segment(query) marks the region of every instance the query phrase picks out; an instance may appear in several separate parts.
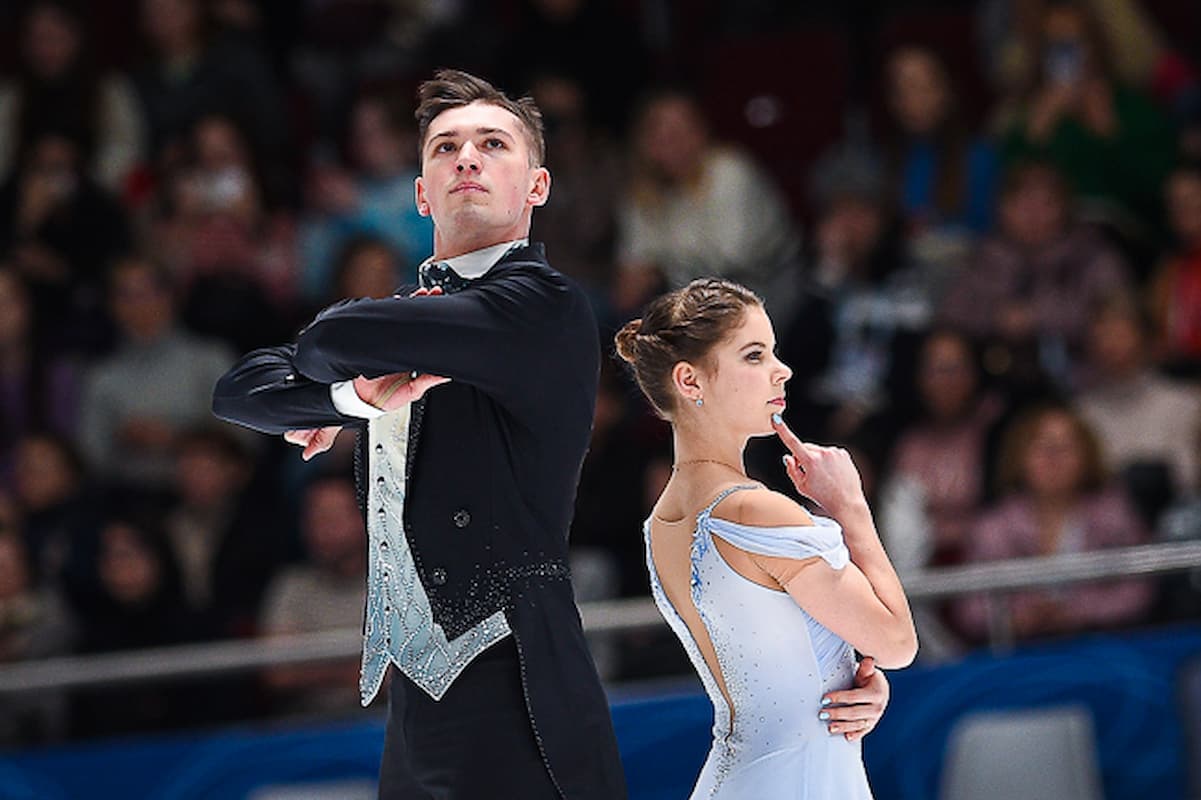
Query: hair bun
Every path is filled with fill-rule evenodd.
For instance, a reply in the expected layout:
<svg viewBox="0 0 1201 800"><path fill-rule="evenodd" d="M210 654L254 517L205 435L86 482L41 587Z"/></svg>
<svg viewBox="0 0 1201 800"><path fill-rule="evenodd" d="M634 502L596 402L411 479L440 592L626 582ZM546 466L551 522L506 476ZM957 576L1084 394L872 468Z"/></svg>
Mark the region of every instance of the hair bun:
<svg viewBox="0 0 1201 800"><path fill-rule="evenodd" d="M642 319L638 318L627 322L618 332L615 337L615 343L618 356L626 363L635 364L637 356L637 337L641 334Z"/></svg>

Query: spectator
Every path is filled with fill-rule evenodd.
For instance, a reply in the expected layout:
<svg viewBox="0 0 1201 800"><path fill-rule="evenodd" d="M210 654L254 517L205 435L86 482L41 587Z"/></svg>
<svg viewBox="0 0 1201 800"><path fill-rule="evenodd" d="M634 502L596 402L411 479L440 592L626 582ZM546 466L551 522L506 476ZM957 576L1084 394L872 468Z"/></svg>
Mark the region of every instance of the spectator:
<svg viewBox="0 0 1201 800"><path fill-rule="evenodd" d="M894 190L905 221L907 236L920 238L924 233L939 233L952 238L983 234L991 228L998 167L995 150L987 140L972 136L960 114L952 79L934 51L918 46L904 46L892 54L886 68L892 131L888 153Z"/></svg>
<svg viewBox="0 0 1201 800"><path fill-rule="evenodd" d="M1056 169L1045 163L1034 162L1011 168L1001 191L999 232L982 243L974 264L951 285L940 312L943 320L987 341L989 346L985 355L988 371L1002 376L1015 390L1042 392L1048 379L1061 389L1070 389L1086 337L1088 309L1110 294L1130 290L1131 279L1121 255L1090 227L1075 221L1067 188Z"/></svg>
<svg viewBox="0 0 1201 800"><path fill-rule="evenodd" d="M1088 381L1078 399L1081 413L1098 436L1107 470L1123 477L1152 528L1159 513L1178 494L1197 484L1199 473L1195 443L1201 435L1201 392L1197 387L1180 384L1163 377L1154 370L1150 356L1150 322L1133 297L1117 296L1097 308L1092 318L1089 339Z"/></svg>
<svg viewBox="0 0 1201 800"><path fill-rule="evenodd" d="M797 420L801 430L816 439L849 443L869 421L880 420L888 413L907 413L912 400L906 386L920 341L931 321L938 290L925 273L906 258L899 220L887 198L882 174L873 160L842 152L822 158L812 178L817 215L804 273L806 286L792 324L785 324L780 346L782 360L798 369L792 382L800 388L792 417L805 416L813 421ZM888 445L881 445L870 456L879 459ZM860 470L874 471L865 463L856 463Z"/></svg>
<svg viewBox="0 0 1201 800"><path fill-rule="evenodd" d="M396 254L385 240L369 235L364 235L347 241L336 261L334 275L334 291L332 301L353 298L367 298L382 299L393 295L401 283L400 268Z"/></svg>
<svg viewBox="0 0 1201 800"><path fill-rule="evenodd" d="M635 118L630 146L633 152L632 180L627 196L618 200L618 276L615 302L620 312L633 313L660 288L680 286L699 276L720 276L743 283L767 299L773 318L789 319L795 294L799 236L789 208L778 186L744 151L712 141L702 108L692 96L682 90L666 89L652 92L641 104Z"/></svg>
<svg viewBox="0 0 1201 800"><path fill-rule="evenodd" d="M81 448L92 470L116 487L155 492L169 486L176 435L187 426L210 419L209 397L214 383L234 361L226 347L189 335L176 325L172 285L165 270L145 260L130 258L119 262L110 273L109 290L111 309L123 338L117 350L92 368L84 389L79 434Z"/></svg>
<svg viewBox="0 0 1201 800"><path fill-rule="evenodd" d="M36 0L27 7L21 23L22 59L15 77L0 86L0 175L6 175L17 166L19 155L46 133L68 131L81 145L81 160L92 179L116 196L123 195L136 170L143 166L145 131L140 107L130 84L122 75L102 72L94 62L88 31L77 4L64 0Z"/></svg>
<svg viewBox="0 0 1201 800"><path fill-rule="evenodd" d="M94 355L108 340L102 312L103 273L112 259L129 248L132 234L124 211L115 199L86 174L80 143L58 131L42 131L21 156L17 169L0 187L0 252L26 281L33 297L37 330L43 343L58 351L77 350Z"/></svg>
<svg viewBox="0 0 1201 800"><path fill-rule="evenodd" d="M987 468L990 433L1003 411L1002 398L983 388L980 363L972 344L964 335L950 329L936 329L926 336L921 347L916 380L923 416L902 431L892 454L881 511L881 531L885 545L899 570L962 563L971 525L987 498Z"/></svg>
<svg viewBox="0 0 1201 800"><path fill-rule="evenodd" d="M288 120L276 80L267 61L242 38L235 35L219 35L210 28L201 0L141 0L140 23L151 57L133 77L147 120L152 160L158 168L170 167L185 148L197 121L214 113L232 119L247 133L250 149L262 159L264 179L264 202L269 207L296 202L290 174L293 168Z"/></svg>
<svg viewBox="0 0 1201 800"><path fill-rule="evenodd" d="M1170 224L1176 240L1176 246L1158 269L1151 291L1155 322L1155 344L1157 359L1170 369L1190 376L1201 377L1201 163L1178 166L1169 177L1166 187Z"/></svg>
<svg viewBox="0 0 1201 800"><path fill-rule="evenodd" d="M150 521L114 516L103 523L97 533L96 560L92 566L93 594L78 610L81 636L80 649L84 654L164 646L198 638L181 593L178 572L160 530ZM82 691L74 699L73 722L76 735L88 737L186 726L192 718L186 693L172 687L151 683L119 688Z"/></svg>
<svg viewBox="0 0 1201 800"><path fill-rule="evenodd" d="M1106 224L1126 242L1143 246L1155 241L1161 232L1162 205L1159 193L1177 145L1170 122L1148 95L1116 80L1109 51L1095 19L1084 2L1059 2L1044 6L1035 60L1039 67L1022 100L1018 116L1006 132L1003 150L1007 161L1044 156L1061 170L1081 200L1081 212L1086 218Z"/></svg>
<svg viewBox="0 0 1201 800"><path fill-rule="evenodd" d="M92 523L91 508L95 499L89 496L82 464L78 455L68 441L55 435L31 432L22 437L15 448L15 495L24 519L25 547L36 582L65 589L72 598L79 587L81 568L94 554L86 549L88 543L83 540Z"/></svg>
<svg viewBox="0 0 1201 800"><path fill-rule="evenodd" d="M242 441L230 429L209 423L189 428L179 436L175 446L174 501L165 518L164 529L174 562L179 564L182 594L205 635L215 638L247 637L257 634L257 619L263 591L271 577L292 554L286 542L271 488L262 481L254 481L252 460Z"/></svg>
<svg viewBox="0 0 1201 800"><path fill-rule="evenodd" d="M966 556L970 563L1012 558L1069 554L1142 543L1146 538L1146 530L1120 488L1106 477L1095 435L1076 413L1064 407L1048 406L1029 409L1006 430L997 470L1001 498L997 506L981 515L970 532ZM1060 588L1022 590L1007 595L1011 632L1020 639L1059 635L1135 624L1145 620L1154 600L1154 585L1145 579L1134 578L1099 584L1073 584ZM978 642L988 631L989 599L976 595L958 599L955 611L963 634Z"/></svg>
<svg viewBox="0 0 1201 800"><path fill-rule="evenodd" d="M221 339L236 350L258 346L278 335L295 307L298 278L295 223L287 212L266 207L260 171L243 136L232 119L215 114L200 118L193 131L188 154L167 177L168 196L164 198L163 213L153 226L154 256L170 268L185 300L182 316L194 331Z"/></svg>
<svg viewBox="0 0 1201 800"><path fill-rule="evenodd" d="M1170 542L1178 541L1201 540L1201 479L1184 490L1178 501L1160 516L1156 534L1158 540ZM1161 580L1162 589L1161 617L1168 620L1194 621L1201 615L1201 567L1179 575L1164 576ZM1195 459L1201 463L1201 434L1192 442ZM1201 694L1196 694L1196 699L1201 703Z"/></svg>
<svg viewBox="0 0 1201 800"><path fill-rule="evenodd" d="M11 269L0 266L0 479L7 477L13 446L24 431L44 429L67 435L73 432L77 413L79 368L73 361L38 351L33 325L33 311L24 281Z"/></svg>
<svg viewBox="0 0 1201 800"><path fill-rule="evenodd" d="M303 500L302 531L307 551L307 562L286 569L269 584L263 606L261 627L265 636L355 629L362 626L366 578L365 531L353 484L342 476L318 479L308 486ZM295 713L318 714L345 713L358 708L358 664L353 661L322 666L278 667L267 673L266 679L283 709Z"/></svg>
<svg viewBox="0 0 1201 800"><path fill-rule="evenodd" d="M383 239L394 251L401 266L400 283L416 284L416 269L432 247L432 222L418 213L414 201L414 181L418 173L416 130L410 109L387 95L368 93L359 98L351 113L347 147L350 166L344 169L328 154L318 149L312 169L308 196L311 213L302 221L303 293L309 303L323 303L332 290L332 263L337 252L353 237L369 234Z"/></svg>
<svg viewBox="0 0 1201 800"><path fill-rule="evenodd" d="M59 593L52 587L38 585L31 569L11 504L0 499L0 583L0 664L63 655L69 651L73 637L73 623ZM0 743L9 746L25 746L59 739L65 732L65 702L61 692L54 690L5 695L0 700Z"/></svg>
<svg viewBox="0 0 1201 800"><path fill-rule="evenodd" d="M541 208L533 224L532 238L544 243L559 270L577 279L591 294L600 324L612 323L609 302L613 288L618 184L622 173L619 153L607 133L595 126L590 117L590 99L580 83L567 76L548 71L536 75L531 84L531 93L542 112L545 128L548 164L552 173L554 201Z"/></svg>

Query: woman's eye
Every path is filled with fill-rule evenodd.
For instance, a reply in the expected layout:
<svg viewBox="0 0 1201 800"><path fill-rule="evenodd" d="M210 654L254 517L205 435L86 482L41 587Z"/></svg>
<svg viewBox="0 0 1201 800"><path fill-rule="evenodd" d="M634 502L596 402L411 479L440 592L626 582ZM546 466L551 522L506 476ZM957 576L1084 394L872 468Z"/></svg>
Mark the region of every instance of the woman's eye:
<svg viewBox="0 0 1201 800"><path fill-rule="evenodd" d="M762 360L763 355L761 351L753 351L747 355L747 361L757 362Z"/></svg>

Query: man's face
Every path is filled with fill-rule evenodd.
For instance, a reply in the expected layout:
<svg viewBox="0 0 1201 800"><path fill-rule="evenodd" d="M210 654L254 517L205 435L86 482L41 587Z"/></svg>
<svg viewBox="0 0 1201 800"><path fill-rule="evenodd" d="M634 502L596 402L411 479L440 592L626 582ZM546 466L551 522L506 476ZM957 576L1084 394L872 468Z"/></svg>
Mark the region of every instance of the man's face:
<svg viewBox="0 0 1201 800"><path fill-rule="evenodd" d="M422 175L415 180L418 213L434 218L437 237L444 242L470 241L473 246L512 240L528 235L529 221L534 207L543 205L548 198L550 178L546 168L531 166L529 146L522 124L513 114L497 106L478 102L445 111L432 121L422 148Z"/></svg>

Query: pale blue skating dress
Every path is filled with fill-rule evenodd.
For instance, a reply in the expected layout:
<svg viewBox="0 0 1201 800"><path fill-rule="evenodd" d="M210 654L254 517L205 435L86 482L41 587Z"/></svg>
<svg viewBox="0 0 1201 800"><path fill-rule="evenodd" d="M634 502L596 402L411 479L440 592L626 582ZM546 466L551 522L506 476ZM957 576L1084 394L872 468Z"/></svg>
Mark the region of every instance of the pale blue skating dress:
<svg viewBox="0 0 1201 800"><path fill-rule="evenodd" d="M815 525L765 528L742 525L712 516L714 508L732 492L755 486L737 486L724 490L697 518L691 546L691 597L710 638L733 705L733 726L728 705L689 629L667 598L651 556L650 520L643 526L653 599L686 650L714 707L713 741L690 800L870 800L871 794L862 762L861 744L830 733L819 715L823 693L851 687L856 666L852 647L811 617L786 593L760 585L735 572L713 545L714 535L749 553L802 559L819 556L835 569L845 568L850 558L838 523L815 516Z"/></svg>

